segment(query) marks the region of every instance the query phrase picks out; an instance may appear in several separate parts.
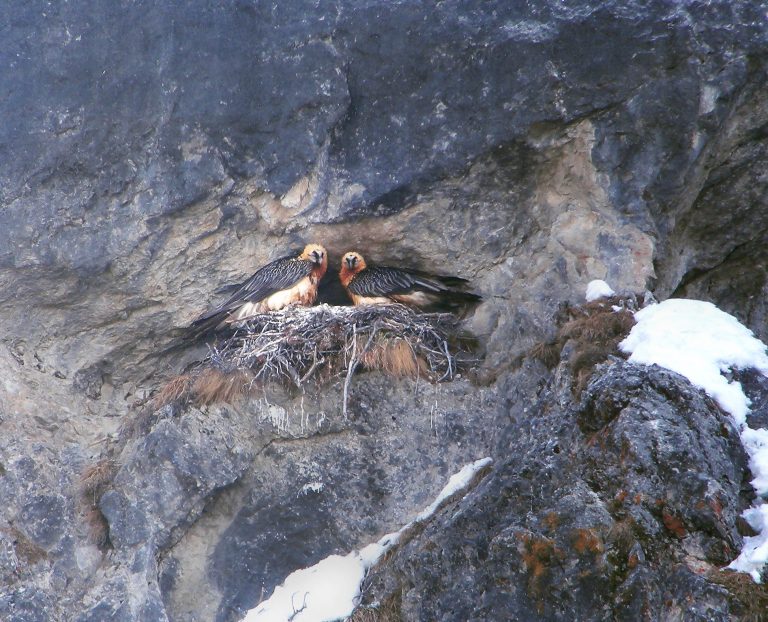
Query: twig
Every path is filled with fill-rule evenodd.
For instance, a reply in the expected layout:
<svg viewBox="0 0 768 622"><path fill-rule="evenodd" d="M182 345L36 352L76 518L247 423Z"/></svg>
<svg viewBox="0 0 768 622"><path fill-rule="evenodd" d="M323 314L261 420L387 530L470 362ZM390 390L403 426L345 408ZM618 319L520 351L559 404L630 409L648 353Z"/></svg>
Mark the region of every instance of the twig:
<svg viewBox="0 0 768 622"><path fill-rule="evenodd" d="M353 325L352 350L351 358L348 364L347 371L343 388L343 415L346 420L347 418L348 404L348 398L349 384L351 380L351 377L355 370L356 366L355 360L357 344L357 324Z"/></svg>
<svg viewBox="0 0 768 622"><path fill-rule="evenodd" d="M356 357L357 335L357 325L353 325L353 350L351 359L348 366L346 378L345 377L343 400L343 414L345 419L347 418L348 396L348 389L351 378L358 366L360 361L360 357ZM371 329L371 333L366 344L362 349L361 356L367 352L372 342L378 331L377 323L374 323Z"/></svg>

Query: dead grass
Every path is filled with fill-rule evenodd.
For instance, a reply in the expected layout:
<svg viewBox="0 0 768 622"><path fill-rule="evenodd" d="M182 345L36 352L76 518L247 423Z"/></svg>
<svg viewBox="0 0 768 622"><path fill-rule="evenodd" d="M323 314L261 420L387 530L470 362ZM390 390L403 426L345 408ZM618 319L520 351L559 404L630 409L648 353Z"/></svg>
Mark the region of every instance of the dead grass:
<svg viewBox="0 0 768 622"><path fill-rule="evenodd" d="M551 369L557 366L560 361L560 355L562 348L562 344L558 341L553 341L549 342L541 342L533 346L529 352L529 355L543 363L547 368Z"/></svg>
<svg viewBox="0 0 768 622"><path fill-rule="evenodd" d="M176 402L189 394L191 386L193 382L193 377L189 374L183 374L174 377L156 394L152 398L150 402L151 406L155 410L165 405Z"/></svg>
<svg viewBox="0 0 768 622"><path fill-rule="evenodd" d="M80 484L81 507L85 517L85 521L89 539L102 551L110 547L108 522L98 506L98 501L111 483L115 475L117 468L116 463L108 458L102 458L85 469L81 475Z"/></svg>
<svg viewBox="0 0 768 622"><path fill-rule="evenodd" d="M401 595L398 590L386 597L377 607L367 606L360 606L356 608L346 622L404 622L401 613Z"/></svg>
<svg viewBox="0 0 768 622"><path fill-rule="evenodd" d="M633 312L637 308L636 297L621 298L614 297L596 301L580 306L569 306L562 310L558 332L553 340L537 344L529 351L529 355L538 360L551 369L560 363L564 347L569 343L573 345L568 361L568 366L574 379L573 384L574 394L578 397L586 386L595 366L603 362L611 355L621 355L618 345L630 332L635 322Z"/></svg>
<svg viewBox="0 0 768 622"><path fill-rule="evenodd" d="M191 393L196 403L207 405L219 402L235 403L237 399L245 394L251 383L252 377L248 370L239 369L226 373L214 368L204 368L195 377L191 387Z"/></svg>
<svg viewBox="0 0 768 622"><path fill-rule="evenodd" d="M768 585L755 583L748 574L716 569L707 573L707 579L726 588L731 595L741 611L735 613L739 614L739 620L746 622L768 622Z"/></svg>
<svg viewBox="0 0 768 622"><path fill-rule="evenodd" d="M81 495L92 503L96 503L101 495L112 480L115 474L116 466L114 462L107 458L103 458L85 469L81 475L80 482Z"/></svg>

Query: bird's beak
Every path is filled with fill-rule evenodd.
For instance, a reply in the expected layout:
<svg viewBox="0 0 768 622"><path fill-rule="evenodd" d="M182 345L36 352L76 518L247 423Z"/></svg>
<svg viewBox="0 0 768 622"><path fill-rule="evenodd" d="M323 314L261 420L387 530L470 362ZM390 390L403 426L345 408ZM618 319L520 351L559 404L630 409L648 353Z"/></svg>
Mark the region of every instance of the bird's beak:
<svg viewBox="0 0 768 622"><path fill-rule="evenodd" d="M356 257L352 256L346 258L346 262L348 266L348 268L353 269L356 263Z"/></svg>
<svg viewBox="0 0 768 622"><path fill-rule="evenodd" d="M313 263L320 264L322 263L323 257L323 253L315 250L311 254L313 258Z"/></svg>

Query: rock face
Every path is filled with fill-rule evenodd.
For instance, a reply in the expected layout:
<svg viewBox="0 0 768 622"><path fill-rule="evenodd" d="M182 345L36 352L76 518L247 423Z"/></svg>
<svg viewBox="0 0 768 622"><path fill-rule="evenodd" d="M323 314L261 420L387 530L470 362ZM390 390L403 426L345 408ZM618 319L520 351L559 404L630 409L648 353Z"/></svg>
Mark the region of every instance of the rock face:
<svg viewBox="0 0 768 622"><path fill-rule="evenodd" d="M445 512L368 577L367 602L393 603L404 620L478 620L547 619L600 620L677 619L732 620L744 613L744 606L718 582L719 567L729 561L741 538L736 527L739 508L743 506L743 476L747 463L734 426L709 399L672 372L613 362L600 367L577 405L551 385L530 408L525 421L518 421L499 442L498 455L506 457L473 493Z"/></svg>
<svg viewBox="0 0 768 622"><path fill-rule="evenodd" d="M572 396L567 363L551 372L526 355L534 344L552 337L557 308L581 299L586 283L598 277L620 290L704 297L733 313L765 339L767 142L765 2L653 3L546 1L527 3L308 2L62 3L52 5L9 0L0 9L0 54L4 68L0 97L0 368L0 618L12 620L236 620L296 567L366 544L409 521L464 463L490 454L497 467L454 514L447 510L376 573L371 593L390 599L403 619L460 619L653 617L671 601L671 619L745 617L735 585L718 583L709 568L725 564L740 546L735 517L750 503L742 454L726 420L701 395L667 372L638 370L619 363L599 369L580 401ZM80 473L106 454L120 425L135 417L141 402L198 353L168 349L175 332L217 300L217 288L248 276L259 265L310 239L324 242L334 264L352 247L374 260L467 277L485 300L466 321L483 348L477 374L437 388L370 375L355 378L350 419L340 416L339 385L302 397L275 394L234 406L160 410L113 455L113 480L93 498L81 499ZM106 519L111 550L96 545L86 512L94 503ZM450 605L450 585L467 587Z"/></svg>

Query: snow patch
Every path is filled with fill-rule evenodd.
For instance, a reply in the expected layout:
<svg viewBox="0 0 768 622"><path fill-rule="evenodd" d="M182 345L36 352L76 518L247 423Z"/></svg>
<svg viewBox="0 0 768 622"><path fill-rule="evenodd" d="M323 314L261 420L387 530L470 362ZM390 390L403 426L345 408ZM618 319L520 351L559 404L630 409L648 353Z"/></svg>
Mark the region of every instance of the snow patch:
<svg viewBox="0 0 768 622"><path fill-rule="evenodd" d="M492 458L485 458L464 466L459 472L452 476L434 502L398 531L386 535L378 541L345 556L331 555L313 566L293 572L274 591L269 599L248 612L242 622L331 622L350 616L359 601L361 584L368 570L389 550L398 543L403 533L415 524L425 521L432 516L445 499L466 490L476 473L481 469L491 464Z"/></svg>
<svg viewBox="0 0 768 622"><path fill-rule="evenodd" d="M630 362L645 364L657 364L687 377L694 385L703 389L741 425L745 423L749 404L740 384L729 380L721 374L733 368L754 368L768 375L768 358L765 345L735 318L707 302L683 299L670 299L661 303L644 308L635 314L636 324L626 339L618 345L623 352L631 353Z"/></svg>
<svg viewBox="0 0 768 622"><path fill-rule="evenodd" d="M609 285L604 280L593 280L587 285L586 294L586 302L592 302L601 298L613 296L615 293Z"/></svg>
<svg viewBox="0 0 768 622"><path fill-rule="evenodd" d="M299 492L297 496L304 496L310 493L318 493L322 492L324 488L324 484L321 482L312 482L304 485Z"/></svg>
<svg viewBox="0 0 768 622"><path fill-rule="evenodd" d="M359 592L359 586L365 576L366 566L359 554L352 553L346 556L331 555L312 567L293 572L286 579L283 584L277 587L268 601L247 613L243 622L286 622L290 620L297 622L319 622L342 619L350 615L354 609L354 602Z"/></svg>
<svg viewBox="0 0 768 622"><path fill-rule="evenodd" d="M635 314L636 324L626 339L619 344L621 350L631 355L628 361L641 364L656 364L683 375L694 385L706 391L734 420L740 431L741 440L750 458L750 468L754 477L752 484L758 495L768 495L768 429L749 429L747 420L750 404L739 382L730 380L722 374L735 368L746 369L754 368L768 377L768 358L765 345L734 317L708 302L683 299L671 299L645 308ZM761 570L768 561L768 506L760 500L758 505L746 511L743 516L760 535L746 538L740 556L730 564L729 568L751 574L755 581L761 581Z"/></svg>
<svg viewBox="0 0 768 622"><path fill-rule="evenodd" d="M761 583L762 579L761 571L768 559L768 504L763 503L745 511L742 515L758 535L744 538L744 543L740 555L727 567L734 570L750 574L756 583Z"/></svg>

